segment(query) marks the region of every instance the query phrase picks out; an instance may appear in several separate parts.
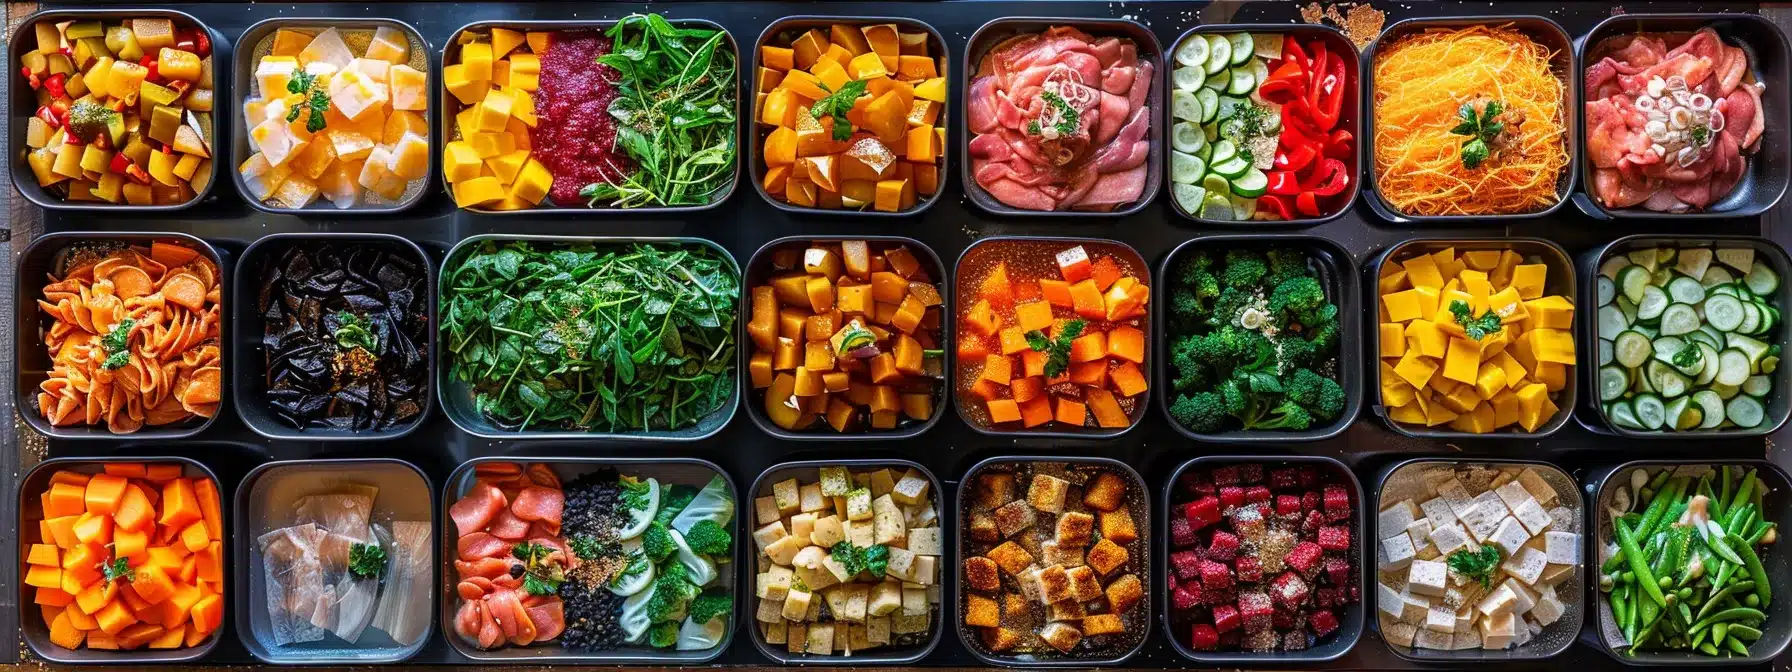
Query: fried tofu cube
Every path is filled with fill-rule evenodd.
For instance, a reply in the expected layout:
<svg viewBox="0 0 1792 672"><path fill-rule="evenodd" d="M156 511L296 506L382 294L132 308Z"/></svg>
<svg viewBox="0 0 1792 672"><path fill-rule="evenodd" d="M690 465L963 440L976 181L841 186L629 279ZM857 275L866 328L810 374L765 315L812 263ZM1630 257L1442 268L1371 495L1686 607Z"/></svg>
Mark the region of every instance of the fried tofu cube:
<svg viewBox="0 0 1792 672"><path fill-rule="evenodd" d="M994 509L1002 506L1014 500L1015 484L1015 477L1013 473L999 472L979 475L973 501L973 509Z"/></svg>
<svg viewBox="0 0 1792 672"><path fill-rule="evenodd" d="M846 495L853 487L853 480L846 467L820 467L818 481L820 489L820 494L829 497Z"/></svg>
<svg viewBox="0 0 1792 672"><path fill-rule="evenodd" d="M793 583L794 573L789 567L773 565L767 571L757 575L756 590L756 596L765 600L778 601L785 600Z"/></svg>
<svg viewBox="0 0 1792 672"><path fill-rule="evenodd" d="M1061 546L1085 546L1093 539L1095 521L1094 517L1090 514L1078 512L1065 512L1058 517L1055 533L1055 541Z"/></svg>
<svg viewBox="0 0 1792 672"><path fill-rule="evenodd" d="M1081 625L1085 636L1096 636L1122 633L1126 630L1123 621L1118 614L1094 614L1083 619Z"/></svg>
<svg viewBox="0 0 1792 672"><path fill-rule="evenodd" d="M1099 579L1094 570L1086 566L1079 566L1067 570L1066 573L1070 581L1072 598L1080 602L1085 602L1100 598L1104 593Z"/></svg>
<svg viewBox="0 0 1792 672"><path fill-rule="evenodd" d="M972 540L982 542L996 542L1003 538L992 514L986 513L973 514L969 526L968 533Z"/></svg>
<svg viewBox="0 0 1792 672"><path fill-rule="evenodd" d="M824 511L828 504L828 499L823 496L821 487L818 483L799 486L799 509L804 512Z"/></svg>
<svg viewBox="0 0 1792 672"><path fill-rule="evenodd" d="M800 621L805 620L814 593L804 589L792 588L788 592L782 608L782 615L787 620Z"/></svg>
<svg viewBox="0 0 1792 672"><path fill-rule="evenodd" d="M773 497L778 509L781 514L793 514L801 511L800 485L797 479L793 478L773 484Z"/></svg>
<svg viewBox="0 0 1792 672"><path fill-rule="evenodd" d="M1071 622L1080 621L1088 615L1086 607L1080 602L1072 599L1067 599L1047 606L1047 621L1052 622Z"/></svg>
<svg viewBox="0 0 1792 672"><path fill-rule="evenodd" d="M888 494L871 501L873 517L874 542L878 544L906 546L908 534L903 513Z"/></svg>
<svg viewBox="0 0 1792 672"><path fill-rule="evenodd" d="M1125 548L1108 539L1102 539L1093 546L1086 555L1086 562L1101 575L1106 576L1128 562L1129 554Z"/></svg>
<svg viewBox="0 0 1792 672"><path fill-rule="evenodd" d="M964 575L967 587L975 591L995 592L1000 590L1001 586L998 562L988 557L972 557L965 560Z"/></svg>
<svg viewBox="0 0 1792 672"><path fill-rule="evenodd" d="M917 469L909 468L896 483L891 491L891 495L896 502L900 504L911 505L923 503L927 496L930 488L930 481Z"/></svg>
<svg viewBox="0 0 1792 672"><path fill-rule="evenodd" d="M981 631L981 638L986 648L993 652L1005 652L1013 649L1021 643L1022 639L1020 632L1005 628L988 628Z"/></svg>
<svg viewBox="0 0 1792 672"><path fill-rule="evenodd" d="M807 641L806 653L813 655L829 655L833 653L836 636L836 624L810 624L806 637Z"/></svg>
<svg viewBox="0 0 1792 672"><path fill-rule="evenodd" d="M1007 541L989 551L984 555L996 563L1002 570L1012 575L1017 575L1033 564L1035 557L1014 541Z"/></svg>
<svg viewBox="0 0 1792 672"><path fill-rule="evenodd" d="M1061 566L1054 565L1040 570L1037 576L1041 589L1040 601L1048 605L1072 598L1072 590L1068 572Z"/></svg>
<svg viewBox="0 0 1792 672"><path fill-rule="evenodd" d="M787 531L781 520L775 520L755 530L753 537L759 549L764 550L774 543L790 535Z"/></svg>
<svg viewBox="0 0 1792 672"><path fill-rule="evenodd" d="M763 550L775 564L791 566L800 550L809 546L800 539L793 536L785 536L767 546Z"/></svg>
<svg viewBox="0 0 1792 672"><path fill-rule="evenodd" d="M1063 653L1070 653L1082 639L1083 633L1077 628L1061 621L1049 624L1039 632L1039 636L1054 648Z"/></svg>
<svg viewBox="0 0 1792 672"><path fill-rule="evenodd" d="M1123 505L1128 491L1126 481L1120 475L1110 472L1102 472L1087 486L1083 500L1085 505L1098 511L1115 511Z"/></svg>
<svg viewBox="0 0 1792 672"><path fill-rule="evenodd" d="M1109 584L1106 590L1111 613L1124 614L1141 601L1144 595L1144 587L1136 575L1126 574Z"/></svg>
<svg viewBox="0 0 1792 672"><path fill-rule="evenodd" d="M900 616L924 616L928 614L930 609L926 589L905 587L902 590L902 604Z"/></svg>
<svg viewBox="0 0 1792 672"><path fill-rule="evenodd" d="M774 497L770 496L763 496L755 498L755 521L761 523L777 520L781 518L781 513Z"/></svg>
<svg viewBox="0 0 1792 672"><path fill-rule="evenodd" d="M902 590L900 581L886 580L871 587L870 595L866 608L867 617L879 617L886 616L899 610L902 603Z"/></svg>
<svg viewBox="0 0 1792 672"><path fill-rule="evenodd" d="M942 532L941 528L935 527L912 529L907 530L906 548L917 555L924 555L939 556L943 555Z"/></svg>
<svg viewBox="0 0 1792 672"><path fill-rule="evenodd" d="M1002 538L1011 537L1032 526L1036 521L1036 509L1024 501L1015 500L995 510L993 520Z"/></svg>
<svg viewBox="0 0 1792 672"><path fill-rule="evenodd" d="M815 520L809 534L810 543L824 547L831 547L846 538L841 520L837 516L829 515Z"/></svg>
<svg viewBox="0 0 1792 672"><path fill-rule="evenodd" d="M1064 500L1069 486L1068 481L1044 474L1036 474L1030 483L1027 498L1027 503L1037 510L1053 513L1059 513L1063 511Z"/></svg>
<svg viewBox="0 0 1792 672"><path fill-rule="evenodd" d="M869 489L861 488L855 488L846 495L846 510L847 518L852 521L861 521L868 520L873 517L872 498ZM819 497L819 487L817 493Z"/></svg>
<svg viewBox="0 0 1792 672"><path fill-rule="evenodd" d="M1000 626L1000 609L995 600L978 594L969 594L967 598L967 603L965 613L965 624L970 626L995 628Z"/></svg>
<svg viewBox="0 0 1792 672"><path fill-rule="evenodd" d="M1123 508L1110 511L1103 511L1099 515L1101 537L1122 545L1128 544L1138 539L1137 531L1130 513Z"/></svg>
<svg viewBox="0 0 1792 672"><path fill-rule="evenodd" d="M1040 544L1041 555L1044 563L1048 565L1061 565L1065 567L1079 567L1085 565L1085 546L1063 544L1053 539Z"/></svg>

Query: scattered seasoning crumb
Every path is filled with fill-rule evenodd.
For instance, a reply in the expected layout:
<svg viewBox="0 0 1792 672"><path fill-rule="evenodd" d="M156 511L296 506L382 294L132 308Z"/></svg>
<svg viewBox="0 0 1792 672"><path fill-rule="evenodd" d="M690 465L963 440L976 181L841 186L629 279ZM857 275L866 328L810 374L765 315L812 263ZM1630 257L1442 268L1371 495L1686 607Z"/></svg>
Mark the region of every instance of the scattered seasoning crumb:
<svg viewBox="0 0 1792 672"><path fill-rule="evenodd" d="M1311 24L1322 24L1328 21L1339 27L1360 50L1369 44L1381 33L1386 21L1385 13L1365 3L1338 3L1322 6L1316 2L1311 2L1299 9L1304 22Z"/></svg>

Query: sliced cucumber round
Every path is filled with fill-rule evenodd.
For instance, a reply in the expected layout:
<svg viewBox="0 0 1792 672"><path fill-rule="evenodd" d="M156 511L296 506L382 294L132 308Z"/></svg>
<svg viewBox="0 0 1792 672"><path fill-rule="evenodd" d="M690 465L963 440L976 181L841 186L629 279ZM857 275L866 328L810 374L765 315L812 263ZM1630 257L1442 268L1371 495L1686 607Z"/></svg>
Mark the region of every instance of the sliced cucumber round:
<svg viewBox="0 0 1792 672"><path fill-rule="evenodd" d="M1215 162L1209 167L1213 172L1229 179L1236 179L1242 176L1249 170L1253 170L1251 163L1235 155L1225 160Z"/></svg>
<svg viewBox="0 0 1792 672"><path fill-rule="evenodd" d="M1716 286L1730 283L1734 281L1735 279L1732 273L1724 267L1714 265L1707 268L1700 278L1701 285L1708 289Z"/></svg>
<svg viewBox="0 0 1792 672"><path fill-rule="evenodd" d="M1249 167L1243 174L1232 181L1231 188L1234 194L1248 198L1255 198L1261 196L1267 191L1268 179L1264 173L1254 167Z"/></svg>
<svg viewBox="0 0 1792 672"><path fill-rule="evenodd" d="M1630 321L1615 305L1605 305L1596 310L1596 315L1599 333L1602 338L1613 338L1627 329L1630 325Z"/></svg>
<svg viewBox="0 0 1792 672"><path fill-rule="evenodd" d="M1209 75L1213 75L1225 71L1230 64L1232 53L1232 44L1223 36L1215 34L1205 35L1208 45L1209 54L1203 66Z"/></svg>
<svg viewBox="0 0 1792 672"><path fill-rule="evenodd" d="M1772 381L1770 377L1765 375L1755 375L1748 378L1741 387L1743 393L1751 396L1760 397L1766 396L1772 390Z"/></svg>
<svg viewBox="0 0 1792 672"><path fill-rule="evenodd" d="M1705 319L1716 329L1726 332L1734 332L1741 327L1746 317L1742 302L1732 295L1719 294L1708 297L1704 303Z"/></svg>
<svg viewBox="0 0 1792 672"><path fill-rule="evenodd" d="M1706 293L1705 288L1697 281L1689 277L1678 277L1668 283L1667 291L1672 300L1677 303L1697 304L1704 300Z"/></svg>
<svg viewBox="0 0 1792 672"><path fill-rule="evenodd" d="M1599 397L1602 402L1610 402L1621 398L1630 385L1629 379L1625 369L1619 367L1607 366L1599 369Z"/></svg>
<svg viewBox="0 0 1792 672"><path fill-rule="evenodd" d="M1172 126L1172 146L1176 151L1193 154L1199 151L1208 144L1198 124L1194 121L1181 121Z"/></svg>
<svg viewBox="0 0 1792 672"><path fill-rule="evenodd" d="M1204 66L1209 56L1209 44L1205 36L1193 35L1182 41L1178 46L1173 56L1180 65L1192 67Z"/></svg>
<svg viewBox="0 0 1792 672"><path fill-rule="evenodd" d="M1779 287L1779 277L1766 263L1756 262L1745 276L1743 281L1751 292L1758 296L1769 296Z"/></svg>
<svg viewBox="0 0 1792 672"><path fill-rule="evenodd" d="M1616 284L1610 279L1601 276L1596 279L1596 288L1597 302L1599 306L1603 307L1611 304L1616 294Z"/></svg>
<svg viewBox="0 0 1792 672"><path fill-rule="evenodd" d="M1703 417L1699 429L1713 429L1722 423L1725 416L1724 400L1716 392L1708 389L1698 391L1691 396L1692 401L1698 405Z"/></svg>
<svg viewBox="0 0 1792 672"><path fill-rule="evenodd" d="M1243 64L1253 56L1254 44L1252 36L1248 33L1234 33L1226 36L1230 49L1230 64L1235 65Z"/></svg>
<svg viewBox="0 0 1792 672"><path fill-rule="evenodd" d="M1675 303L1668 306L1666 310L1662 313L1660 329L1664 335L1682 335L1696 332L1701 325L1701 321L1695 308L1691 305L1683 303Z"/></svg>
<svg viewBox="0 0 1792 672"><path fill-rule="evenodd" d="M1639 320L1653 320L1658 319L1670 304L1667 294L1661 289L1653 285L1645 285L1642 297L1637 303L1638 307L1637 316Z"/></svg>
<svg viewBox="0 0 1792 672"><path fill-rule="evenodd" d="M1637 395L1632 404L1636 420L1644 429L1653 430L1659 430L1666 424L1667 420L1666 406L1662 399L1652 394Z"/></svg>
<svg viewBox="0 0 1792 672"><path fill-rule="evenodd" d="M1233 67L1231 71L1230 81L1226 89L1228 93L1241 96L1248 95L1256 88L1257 82L1254 75L1248 67Z"/></svg>
<svg viewBox="0 0 1792 672"><path fill-rule="evenodd" d="M1753 397L1744 395L1734 397L1727 402L1725 409L1725 419L1741 428L1753 428L1761 425L1765 417L1765 410L1761 402Z"/></svg>
<svg viewBox="0 0 1792 672"><path fill-rule="evenodd" d="M1638 430L1646 429L1639 420L1632 403L1625 401L1612 402L1606 409L1606 414L1613 424L1626 429Z"/></svg>
<svg viewBox="0 0 1792 672"><path fill-rule="evenodd" d="M1677 430L1686 429L1698 426L1700 414L1698 406L1691 406L1689 397L1680 397L1667 402L1665 409L1665 415L1667 419L1667 426Z"/></svg>
<svg viewBox="0 0 1792 672"><path fill-rule="evenodd" d="M1640 265L1634 265L1626 267L1619 271L1616 281L1620 292L1634 303L1642 302L1645 288L1650 286L1651 277L1648 269Z"/></svg>
<svg viewBox="0 0 1792 672"><path fill-rule="evenodd" d="M1199 213L1208 191L1199 185L1189 184L1173 183L1171 187L1173 199L1184 212L1191 214Z"/></svg>
<svg viewBox="0 0 1792 672"><path fill-rule="evenodd" d="M1235 144L1229 140L1220 140L1212 143L1213 152L1209 159L1210 165L1226 162L1234 158L1237 153L1237 148Z"/></svg>
<svg viewBox="0 0 1792 672"><path fill-rule="evenodd" d="M1173 72L1173 85L1177 90L1193 91L1202 87L1206 79L1206 72L1202 67L1196 66L1177 67Z"/></svg>
<svg viewBox="0 0 1792 672"><path fill-rule="evenodd" d="M1170 166L1171 180L1176 183L1191 184L1198 183L1206 173L1206 163L1196 156L1178 151L1172 151Z"/></svg>
<svg viewBox="0 0 1792 672"><path fill-rule="evenodd" d="M1633 368L1641 366L1654 354L1654 347L1650 340L1638 331L1631 330L1620 333L1614 342L1614 356L1616 361L1623 366Z"/></svg>
<svg viewBox="0 0 1792 672"><path fill-rule="evenodd" d="M1171 108L1174 119L1195 122L1199 122L1205 115L1197 96L1192 91L1176 90L1171 93Z"/></svg>
<svg viewBox="0 0 1792 672"><path fill-rule="evenodd" d="M1216 89L1204 87L1195 92L1196 100L1201 104L1203 116L1200 122L1204 124L1215 121L1219 111L1219 95Z"/></svg>
<svg viewBox="0 0 1792 672"><path fill-rule="evenodd" d="M1726 385L1739 386L1746 382L1751 373L1751 368L1748 357L1741 349L1727 349L1719 353L1719 372L1714 382Z"/></svg>

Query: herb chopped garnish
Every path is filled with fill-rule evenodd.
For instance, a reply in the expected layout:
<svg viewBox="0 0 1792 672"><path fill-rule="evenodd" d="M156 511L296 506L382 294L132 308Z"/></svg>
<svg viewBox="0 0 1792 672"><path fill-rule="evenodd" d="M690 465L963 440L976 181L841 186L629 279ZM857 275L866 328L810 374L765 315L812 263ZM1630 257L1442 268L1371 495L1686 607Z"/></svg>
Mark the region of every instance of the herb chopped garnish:
<svg viewBox="0 0 1792 672"><path fill-rule="evenodd" d="M1030 348L1038 352L1044 352L1048 355L1044 370L1046 378L1055 378L1068 368L1071 342L1081 335L1086 325L1082 319L1074 319L1068 321L1061 326L1055 339L1049 338L1040 330L1029 331L1024 335Z"/></svg>
<svg viewBox="0 0 1792 672"><path fill-rule="evenodd" d="M286 121L290 123L297 120L302 113L309 112L306 122L307 131L314 134L326 128L326 115L330 102L329 94L325 89L316 85L318 81L316 76L302 71L296 71L287 84L287 92L297 94L307 94L305 99L299 104L293 106L288 110Z"/></svg>
<svg viewBox="0 0 1792 672"><path fill-rule="evenodd" d="M621 500L623 511L637 511L646 510L650 503L651 486L645 480L624 480L620 483L622 487Z"/></svg>
<svg viewBox="0 0 1792 672"><path fill-rule="evenodd" d="M842 564L849 576L867 572L879 577L884 576L888 568L889 550L887 546L877 544L867 547L859 547L848 541L842 540L830 547L830 551L836 561Z"/></svg>
<svg viewBox="0 0 1792 672"><path fill-rule="evenodd" d="M127 366L131 360L131 356L129 348L129 335L136 323L135 318L125 318L101 338L100 346L108 354L101 365L102 369L113 370Z"/></svg>
<svg viewBox="0 0 1792 672"><path fill-rule="evenodd" d="M832 116L835 122L832 133L835 141L845 141L852 137L852 125L846 116L860 96L864 95L867 85L865 80L853 80L842 85L838 91L833 91L824 83L817 83L824 91L828 91L829 95L815 102L811 109L812 116L816 119Z"/></svg>
<svg viewBox="0 0 1792 672"><path fill-rule="evenodd" d="M1491 154L1491 144L1504 130L1504 124L1493 120L1503 111L1503 106L1497 101L1488 101L1484 106L1481 113L1477 116L1473 103L1464 102L1459 109L1460 123L1450 131L1452 134L1468 136L1461 149L1462 164L1465 168L1474 169L1489 158Z"/></svg>
<svg viewBox="0 0 1792 672"><path fill-rule="evenodd" d="M1672 359L1672 363L1675 367L1684 368L1689 368L1700 362L1703 357L1701 349L1697 347L1684 347L1673 355Z"/></svg>
<svg viewBox="0 0 1792 672"><path fill-rule="evenodd" d="M1501 560L1501 553L1497 546L1485 545L1478 551L1461 550L1451 554L1446 560L1450 570L1469 579L1478 581L1485 588L1491 588Z"/></svg>
<svg viewBox="0 0 1792 672"><path fill-rule="evenodd" d="M126 558L116 558L102 565L103 578L107 581L113 581L121 579L134 582L135 576L134 569L129 565Z"/></svg>
<svg viewBox="0 0 1792 672"><path fill-rule="evenodd" d="M1052 120L1050 126L1059 138L1075 134L1081 119L1077 110L1071 106L1067 100L1054 91L1045 90L1040 92L1040 99L1044 102ZM1029 124L1028 130L1030 134L1039 135L1043 132L1040 121L1036 119ZM1048 114L1042 113L1040 118L1046 118Z"/></svg>
<svg viewBox="0 0 1792 672"><path fill-rule="evenodd" d="M376 578L382 575L386 567L388 557L384 548L377 544L357 543L351 546L349 554L350 565L349 569L353 575L364 578Z"/></svg>
<svg viewBox="0 0 1792 672"><path fill-rule="evenodd" d="M338 325L332 333L340 349L345 350L360 348L374 354L380 354L379 339L370 329L366 321L359 316L345 311L335 313Z"/></svg>
<svg viewBox="0 0 1792 672"><path fill-rule="evenodd" d="M1501 318L1490 309L1478 318L1473 317L1472 309L1467 303L1460 300L1456 300L1451 303L1449 309L1456 323L1463 327L1466 336L1472 340L1478 341L1501 330Z"/></svg>

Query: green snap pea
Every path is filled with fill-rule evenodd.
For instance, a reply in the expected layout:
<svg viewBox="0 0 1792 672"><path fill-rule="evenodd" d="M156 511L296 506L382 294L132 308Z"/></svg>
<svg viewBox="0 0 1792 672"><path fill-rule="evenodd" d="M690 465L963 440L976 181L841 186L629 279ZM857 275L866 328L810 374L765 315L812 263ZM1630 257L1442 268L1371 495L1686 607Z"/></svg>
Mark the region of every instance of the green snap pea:
<svg viewBox="0 0 1792 672"><path fill-rule="evenodd" d="M1713 643L1721 645L1724 641L1728 633L1729 624L1725 623L1714 624L1711 630L1711 635Z"/></svg>
<svg viewBox="0 0 1792 672"><path fill-rule="evenodd" d="M1744 607L1723 610L1702 619L1692 627L1696 629L1705 626L1734 621L1747 621L1760 622L1765 620L1766 614L1759 609Z"/></svg>
<svg viewBox="0 0 1792 672"><path fill-rule="evenodd" d="M1732 469L1728 466L1718 468L1721 474L1721 486L1719 498L1713 501L1720 506L1728 502L1732 493Z"/></svg>
<svg viewBox="0 0 1792 672"><path fill-rule="evenodd" d="M1724 510L1728 511L1736 508L1746 501L1751 501L1756 480L1756 470L1750 469L1745 476L1741 486L1731 500L1725 505Z"/></svg>
<svg viewBox="0 0 1792 672"><path fill-rule="evenodd" d="M1743 563L1756 584L1754 590L1759 599L1759 607L1765 607L1771 604L1771 586L1759 557L1751 546L1734 534L1730 534L1729 541L1740 549L1738 553L1742 556Z"/></svg>
<svg viewBox="0 0 1792 672"><path fill-rule="evenodd" d="M1718 606L1724 598L1738 592L1750 592L1754 587L1753 581L1744 580L1730 584L1720 589L1704 602L1704 605L1697 614L1697 618L1701 620L1718 610Z"/></svg>
<svg viewBox="0 0 1792 672"><path fill-rule="evenodd" d="M1643 587L1645 593L1657 606L1666 606L1667 602L1641 551L1638 547L1636 534L1620 522L1614 526L1618 535L1622 552L1626 557L1631 570L1635 574L1639 584Z"/></svg>
<svg viewBox="0 0 1792 672"><path fill-rule="evenodd" d="M1763 636L1763 631L1753 627L1738 623L1728 624L1729 636L1734 639L1740 640L1746 642L1752 642L1756 641Z"/></svg>
<svg viewBox="0 0 1792 672"><path fill-rule="evenodd" d="M1707 543L1711 550L1724 560L1739 565L1743 564L1743 560L1734 549L1731 548L1729 542L1725 537L1713 534L1707 539Z"/></svg>
<svg viewBox="0 0 1792 672"><path fill-rule="evenodd" d="M1761 605L1758 595L1752 594L1748 594L1743 601L1744 605L1751 607L1759 608Z"/></svg>
<svg viewBox="0 0 1792 672"><path fill-rule="evenodd" d="M1748 656L1748 649L1746 645L1738 639L1732 638L1726 640L1726 645L1729 650L1743 656Z"/></svg>
<svg viewBox="0 0 1792 672"><path fill-rule="evenodd" d="M1699 651L1710 656L1717 656L1719 652L1711 643L1707 642L1697 647Z"/></svg>

